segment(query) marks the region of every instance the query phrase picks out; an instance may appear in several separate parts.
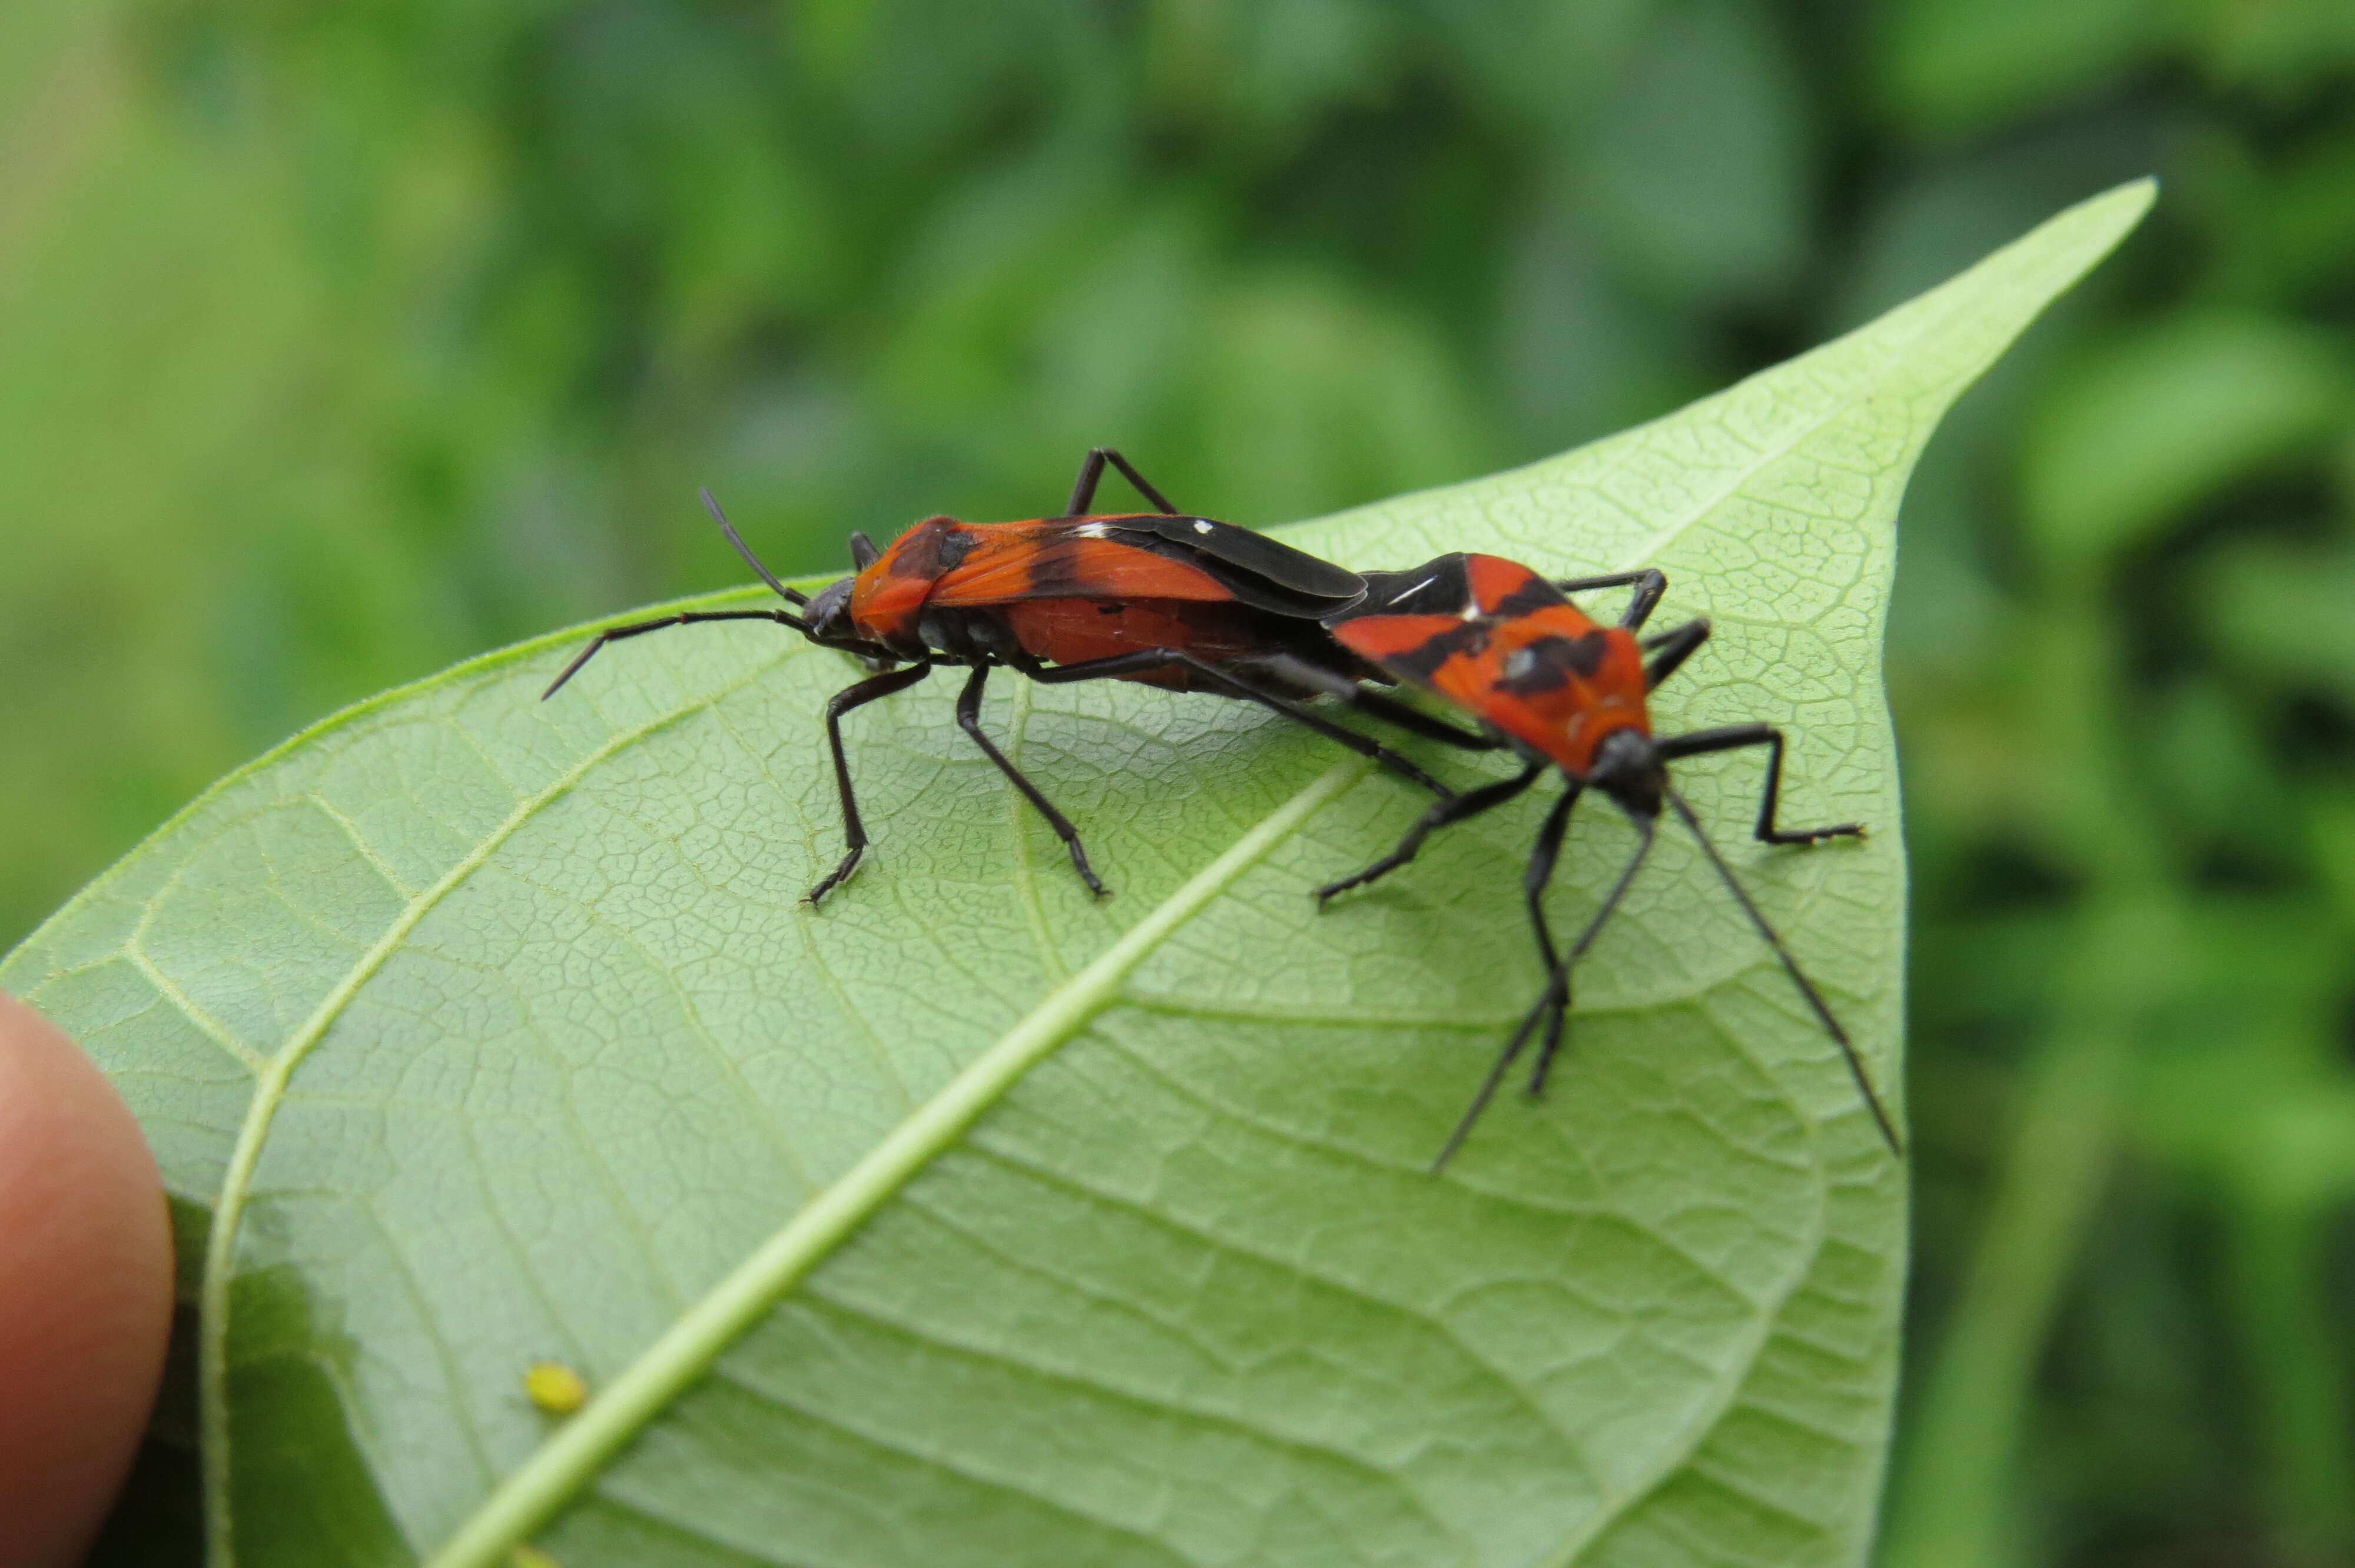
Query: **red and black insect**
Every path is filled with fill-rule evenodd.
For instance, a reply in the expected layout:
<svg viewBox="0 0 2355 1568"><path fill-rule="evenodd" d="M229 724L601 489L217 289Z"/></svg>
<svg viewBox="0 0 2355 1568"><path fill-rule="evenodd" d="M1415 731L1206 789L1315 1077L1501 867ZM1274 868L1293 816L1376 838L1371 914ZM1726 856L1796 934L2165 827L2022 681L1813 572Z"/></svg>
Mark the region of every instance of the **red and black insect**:
<svg viewBox="0 0 2355 1568"><path fill-rule="evenodd" d="M1441 1166L1454 1154L1531 1037L1543 1028L1529 1089L1540 1093L1561 1043L1572 970L1621 901L1650 851L1664 804L1680 818L1839 1049L1891 1152L1902 1150L1896 1129L1847 1033L1705 833L1693 810L1668 782L1666 765L1678 758L1751 747L1768 747L1767 771L1754 836L1770 844L1804 844L1862 834L1857 824L1786 831L1775 823L1785 738L1774 726L1750 723L1656 738L1646 700L1710 636L1710 622L1700 618L1638 641L1637 634L1666 590L1666 577L1654 568L1559 582L1497 556L1448 554L1410 572L1367 574L1365 595L1326 619L1335 641L1393 677L1436 693L1479 721L1476 733L1445 725L1443 740L1468 750L1511 749L1524 763L1517 775L1461 794L1444 794L1388 856L1318 891L1319 903L1408 863L1433 831L1495 808L1523 792L1550 768L1568 784L1540 827L1523 882L1527 906L1550 980L1518 1026L1439 1157ZM1634 854L1567 953L1556 947L1542 904L1573 806L1590 786L1611 797L1634 824L1640 840ZM1634 598L1617 627L1599 626L1569 602L1565 592L1632 586ZM1363 706L1363 694L1343 692L1324 674L1325 688Z"/></svg>
<svg viewBox="0 0 2355 1568"><path fill-rule="evenodd" d="M1002 664L1047 685L1114 678L1257 702L1379 762L1445 800L1452 794L1405 758L1302 706L1296 699L1378 674L1332 642L1320 623L1363 596L1359 575L1241 527L1178 512L1115 450L1095 448L1083 461L1064 516L981 524L937 515L921 522L880 551L861 533L849 537L857 572L808 597L781 582L752 555L706 492L704 500L730 544L767 585L798 610L692 611L606 630L587 644L542 695L553 695L605 644L674 625L766 619L861 659L872 673L830 699L825 715L847 841L844 859L806 895L815 903L855 871L868 844L842 742L841 719L853 709L921 682L941 664L970 669L956 706L959 726L1050 825L1091 892L1104 893L1072 825L982 731L979 713L988 671ZM1153 513L1097 514L1088 512L1107 462L1158 510ZM1374 712L1394 706L1368 693Z"/></svg>

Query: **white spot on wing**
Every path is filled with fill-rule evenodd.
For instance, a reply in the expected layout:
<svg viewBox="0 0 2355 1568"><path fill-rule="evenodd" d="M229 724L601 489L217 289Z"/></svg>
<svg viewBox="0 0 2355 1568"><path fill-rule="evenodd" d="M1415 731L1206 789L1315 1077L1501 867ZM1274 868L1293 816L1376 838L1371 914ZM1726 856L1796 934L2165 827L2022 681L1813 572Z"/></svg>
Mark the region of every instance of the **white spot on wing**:
<svg viewBox="0 0 2355 1568"><path fill-rule="evenodd" d="M1107 525L1101 524L1091 524L1082 525L1074 530L1074 536L1092 539L1103 539L1108 536L1110 531Z"/></svg>
<svg viewBox="0 0 2355 1568"><path fill-rule="evenodd" d="M1199 534L1208 535L1213 532L1213 526L1210 522L1204 520L1197 520L1194 524L1194 529Z"/></svg>

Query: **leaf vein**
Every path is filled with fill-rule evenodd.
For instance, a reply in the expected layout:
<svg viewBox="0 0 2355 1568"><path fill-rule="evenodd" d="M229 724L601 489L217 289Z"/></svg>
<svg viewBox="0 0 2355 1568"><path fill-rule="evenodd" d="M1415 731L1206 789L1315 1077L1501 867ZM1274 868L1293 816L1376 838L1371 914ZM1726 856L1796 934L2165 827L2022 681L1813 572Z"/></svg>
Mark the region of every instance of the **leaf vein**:
<svg viewBox="0 0 2355 1568"><path fill-rule="evenodd" d="M314 807L341 831L359 857L405 900L414 898L415 893L367 840L357 823L314 789L299 799Z"/></svg>
<svg viewBox="0 0 2355 1568"><path fill-rule="evenodd" d="M1144 1223L1194 1242L1327 1287L1350 1300L1422 1324L1500 1385L1549 1432L1576 1452L1574 1436L1558 1423L1531 1389L1461 1338L1452 1325L1412 1305L1376 1294L1353 1282L1175 1219L1123 1194L1101 1189L975 1138L966 1144L968 1153L995 1160L1075 1195L1137 1215Z"/></svg>
<svg viewBox="0 0 2355 1568"><path fill-rule="evenodd" d="M1048 1495L1021 1480L994 1476L943 1454L912 1447L898 1435L868 1430L838 1414L816 1410L723 1362L712 1368L711 1377L751 1399L777 1411L954 1478L980 1489L1018 1498L1063 1517L1134 1541L1188 1568L1206 1568L1200 1562L1132 1525L1094 1513Z"/></svg>
<svg viewBox="0 0 2355 1568"><path fill-rule="evenodd" d="M783 914L799 939L805 954L821 983L833 997L841 1016L849 1022L901 1104L911 1107L917 1100L882 1037L828 961L817 937L811 909L798 897ZM771 766L767 757L754 747L719 707L712 711L717 722L757 764L794 813L807 836L815 841L798 800Z"/></svg>
<svg viewBox="0 0 2355 1568"><path fill-rule="evenodd" d="M267 1059L186 995L181 988L154 962L141 943L142 933L134 930L121 951L164 1000L257 1077L266 1068Z"/></svg>
<svg viewBox="0 0 2355 1568"><path fill-rule="evenodd" d="M1226 1432L1334 1466L1378 1484L1380 1489L1396 1494L1408 1509L1475 1556L1459 1531L1432 1511L1426 1500L1394 1469L1336 1446L1319 1443L1230 1412L1219 1411L1152 1393L1121 1386L1076 1369L1055 1367L1001 1350L954 1338L931 1326L916 1323L815 1287L807 1295L825 1308L920 1345L1126 1406L1154 1417L1172 1418Z"/></svg>
<svg viewBox="0 0 2355 1568"><path fill-rule="evenodd" d="M1756 1370L1759 1354L1774 1332L1783 1311L1806 1283L1823 1250L1828 1192L1825 1171L1819 1160L1815 1166L1816 1201L1806 1207L1811 1222L1806 1245L1776 1291L1753 1310L1752 1327L1732 1345L1729 1362L1742 1369L1741 1375L1721 1380L1719 1392L1675 1434L1664 1441L1631 1486L1605 1493L1604 1499L1542 1564L1540 1568L1572 1568L1593 1542L1691 1463L1694 1455L1738 1405Z"/></svg>
<svg viewBox="0 0 2355 1568"><path fill-rule="evenodd" d="M754 1090L740 1065L719 1041L672 966L662 961L634 931L589 900L508 866L502 872L557 902L570 904L638 957L649 973L658 978L670 994L687 1030L732 1092L746 1107L805 1192L815 1191L820 1184L793 1146L792 1140L771 1106Z"/></svg>

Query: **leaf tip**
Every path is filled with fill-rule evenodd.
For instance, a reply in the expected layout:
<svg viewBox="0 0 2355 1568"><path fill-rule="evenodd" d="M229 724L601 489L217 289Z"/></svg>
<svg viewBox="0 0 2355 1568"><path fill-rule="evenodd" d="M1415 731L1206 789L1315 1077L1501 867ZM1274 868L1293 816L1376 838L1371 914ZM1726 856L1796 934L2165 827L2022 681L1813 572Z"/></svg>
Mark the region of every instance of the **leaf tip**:
<svg viewBox="0 0 2355 1568"><path fill-rule="evenodd" d="M2082 201L2052 217L2046 228L2080 228L2087 231L2084 237L2097 255L2105 253L2136 228L2158 199L2159 183L2157 175L2147 175L2121 184Z"/></svg>

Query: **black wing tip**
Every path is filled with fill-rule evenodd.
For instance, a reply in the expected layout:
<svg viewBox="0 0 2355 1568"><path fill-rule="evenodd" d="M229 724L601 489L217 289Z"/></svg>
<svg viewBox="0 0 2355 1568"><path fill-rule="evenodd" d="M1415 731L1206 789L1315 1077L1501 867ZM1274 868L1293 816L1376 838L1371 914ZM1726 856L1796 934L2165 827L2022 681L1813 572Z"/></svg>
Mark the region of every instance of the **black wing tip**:
<svg viewBox="0 0 2355 1568"><path fill-rule="evenodd" d="M1364 579L1357 573L1259 532L1214 518L1191 514L1141 514L1107 516L1092 520L1147 534L1252 577L1286 594L1338 606L1357 600L1363 594Z"/></svg>
<svg viewBox="0 0 2355 1568"><path fill-rule="evenodd" d="M1391 571L1370 571L1361 575L1365 588L1361 600L1334 619L1345 619L1361 616L1461 612L1471 599L1465 553L1451 551L1409 569Z"/></svg>

